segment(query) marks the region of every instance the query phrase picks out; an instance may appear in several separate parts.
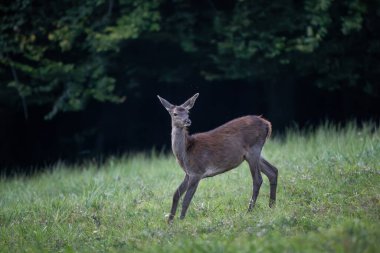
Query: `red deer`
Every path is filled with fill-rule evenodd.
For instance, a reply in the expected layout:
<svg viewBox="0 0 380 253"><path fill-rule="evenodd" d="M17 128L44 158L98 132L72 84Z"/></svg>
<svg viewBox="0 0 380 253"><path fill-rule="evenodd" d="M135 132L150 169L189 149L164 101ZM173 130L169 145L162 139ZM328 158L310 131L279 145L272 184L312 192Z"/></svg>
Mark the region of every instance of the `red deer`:
<svg viewBox="0 0 380 253"><path fill-rule="evenodd" d="M274 206L276 198L277 179L278 173L277 169L262 157L261 153L264 143L271 133L271 123L260 116L246 116L234 119L217 128L207 132L189 135L187 129L191 124L189 117L189 111L193 106L199 94L198 93L179 106L173 105L166 100L158 96L159 100L169 113L171 117L172 129L171 136L172 150L179 164L185 172L185 178L174 193L171 211L168 220L171 223L175 215L179 199L186 192L182 205L182 209L180 219L185 218L187 210L199 183L201 179L214 176L223 173L239 166L244 160L248 162L253 181L253 193L249 204L248 211L252 210L255 204L263 180L260 171L264 173L268 178L270 182L270 192L269 207Z"/></svg>

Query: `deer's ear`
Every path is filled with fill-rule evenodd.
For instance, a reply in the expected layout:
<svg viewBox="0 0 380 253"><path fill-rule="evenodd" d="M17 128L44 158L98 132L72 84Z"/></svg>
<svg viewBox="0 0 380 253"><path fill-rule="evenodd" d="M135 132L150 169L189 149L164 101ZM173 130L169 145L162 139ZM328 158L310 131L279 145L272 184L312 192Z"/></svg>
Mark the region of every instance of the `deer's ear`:
<svg viewBox="0 0 380 253"><path fill-rule="evenodd" d="M187 109L188 110L189 110L193 107L196 100L199 95L199 93L197 93L194 95L184 103L181 106Z"/></svg>
<svg viewBox="0 0 380 253"><path fill-rule="evenodd" d="M174 107L174 105L173 105L169 102L163 98L161 98L161 97L157 95L157 96L159 99L161 103L166 109L166 110L171 111Z"/></svg>

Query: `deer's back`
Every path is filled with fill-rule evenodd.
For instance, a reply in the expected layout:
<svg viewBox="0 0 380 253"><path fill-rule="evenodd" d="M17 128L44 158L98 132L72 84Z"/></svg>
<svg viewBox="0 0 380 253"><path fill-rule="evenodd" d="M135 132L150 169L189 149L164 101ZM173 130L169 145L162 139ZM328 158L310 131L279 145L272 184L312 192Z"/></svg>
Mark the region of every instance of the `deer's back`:
<svg viewBox="0 0 380 253"><path fill-rule="evenodd" d="M271 132L271 123L259 116L251 116L251 115L234 119L208 132L200 133L192 135L193 140L200 144L204 145L211 144L211 145L224 143L233 144L230 142L238 142L241 144L250 146L259 143L265 142L265 140Z"/></svg>

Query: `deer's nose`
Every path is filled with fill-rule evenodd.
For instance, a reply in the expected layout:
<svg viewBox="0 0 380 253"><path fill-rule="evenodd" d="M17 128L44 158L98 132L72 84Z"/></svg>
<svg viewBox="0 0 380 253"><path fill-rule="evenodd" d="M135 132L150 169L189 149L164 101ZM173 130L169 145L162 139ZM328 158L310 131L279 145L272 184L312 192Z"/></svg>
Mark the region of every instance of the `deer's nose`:
<svg viewBox="0 0 380 253"><path fill-rule="evenodd" d="M190 119L186 119L184 123L185 123L185 126L190 126L191 124L191 120Z"/></svg>

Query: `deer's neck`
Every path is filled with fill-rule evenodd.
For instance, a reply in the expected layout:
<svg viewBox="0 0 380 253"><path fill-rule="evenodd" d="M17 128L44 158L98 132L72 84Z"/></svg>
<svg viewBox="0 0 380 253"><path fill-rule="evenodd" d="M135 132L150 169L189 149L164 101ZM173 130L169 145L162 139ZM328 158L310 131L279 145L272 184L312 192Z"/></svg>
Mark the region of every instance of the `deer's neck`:
<svg viewBox="0 0 380 253"><path fill-rule="evenodd" d="M178 160L181 166L184 167L186 159L187 148L188 144L189 136L188 132L185 128L181 128L173 126L172 129L172 149L174 154Z"/></svg>

